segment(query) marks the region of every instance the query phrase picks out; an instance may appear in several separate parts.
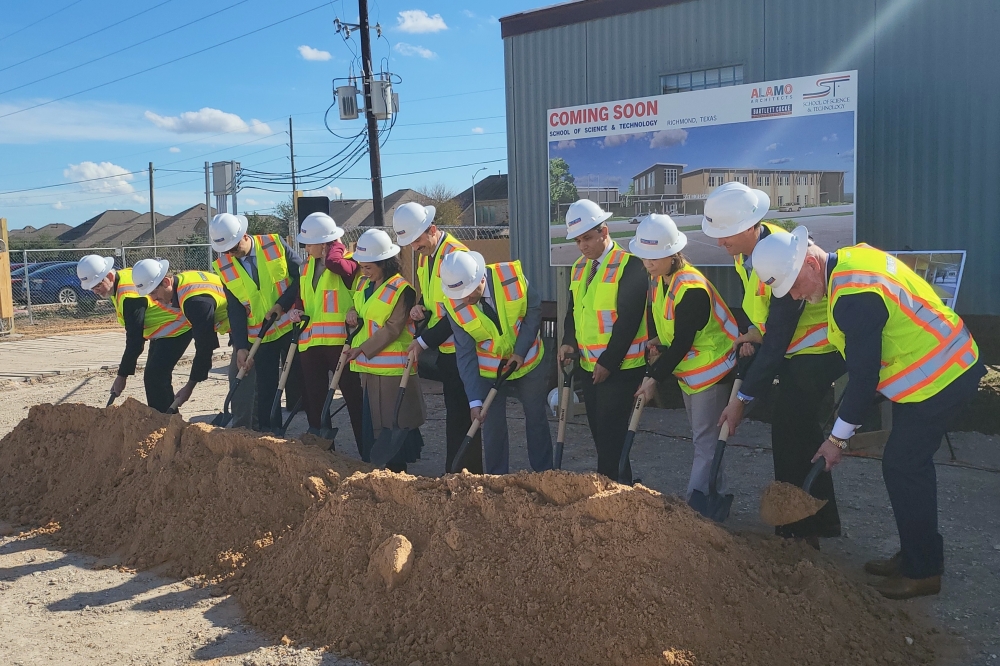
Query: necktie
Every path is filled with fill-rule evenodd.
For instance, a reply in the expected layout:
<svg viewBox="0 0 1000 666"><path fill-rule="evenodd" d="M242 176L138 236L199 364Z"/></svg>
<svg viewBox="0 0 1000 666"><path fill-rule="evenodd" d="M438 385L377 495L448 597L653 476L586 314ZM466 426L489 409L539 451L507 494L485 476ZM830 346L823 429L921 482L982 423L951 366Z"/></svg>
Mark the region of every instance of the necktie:
<svg viewBox="0 0 1000 666"><path fill-rule="evenodd" d="M497 312L488 299L484 297L481 301L482 310L487 316L497 327L499 329L501 328Z"/></svg>
<svg viewBox="0 0 1000 666"><path fill-rule="evenodd" d="M591 283L596 276L598 269L600 263L599 260L593 260L591 264L591 268L586 282L586 287L590 288L589 287Z"/></svg>
<svg viewBox="0 0 1000 666"><path fill-rule="evenodd" d="M260 287L259 276L254 255L249 255L243 258L244 266L257 286Z"/></svg>

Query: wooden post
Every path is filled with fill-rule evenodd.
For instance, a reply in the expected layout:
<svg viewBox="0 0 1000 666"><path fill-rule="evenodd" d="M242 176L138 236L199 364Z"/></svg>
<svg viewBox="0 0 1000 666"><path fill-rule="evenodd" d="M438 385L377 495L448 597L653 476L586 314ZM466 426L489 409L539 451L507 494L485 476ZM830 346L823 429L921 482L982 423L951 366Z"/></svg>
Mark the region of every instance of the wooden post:
<svg viewBox="0 0 1000 666"><path fill-rule="evenodd" d="M10 265L10 258L7 222L5 218L0 218L0 321L0 333L7 334L13 332L13 316L14 318Z"/></svg>

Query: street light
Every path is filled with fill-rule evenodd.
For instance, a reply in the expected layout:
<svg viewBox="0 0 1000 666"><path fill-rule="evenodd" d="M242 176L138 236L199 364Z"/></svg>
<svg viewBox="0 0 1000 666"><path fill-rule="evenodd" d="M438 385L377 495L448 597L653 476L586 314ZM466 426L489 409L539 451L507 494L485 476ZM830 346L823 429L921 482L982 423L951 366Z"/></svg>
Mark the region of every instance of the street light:
<svg viewBox="0 0 1000 666"><path fill-rule="evenodd" d="M475 180L478 173L486 169L486 167L482 167L475 172L472 178L472 190L474 222L474 239L478 240L478 228L476 202L475 184Z"/></svg>

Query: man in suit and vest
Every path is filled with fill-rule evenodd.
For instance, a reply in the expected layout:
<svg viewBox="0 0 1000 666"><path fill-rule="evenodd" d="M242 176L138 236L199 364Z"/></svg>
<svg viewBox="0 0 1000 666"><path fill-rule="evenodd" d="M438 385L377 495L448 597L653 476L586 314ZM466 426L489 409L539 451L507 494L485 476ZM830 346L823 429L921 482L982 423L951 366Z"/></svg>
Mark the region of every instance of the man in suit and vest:
<svg viewBox="0 0 1000 666"><path fill-rule="evenodd" d="M849 380L832 434L819 447L812 459L825 458L827 470L837 465L877 391L892 402L892 428L883 453L882 471L899 533L900 551L890 559L869 561L864 567L869 573L886 578L875 586L886 598L901 599L939 593L944 556L943 540L937 528L936 478L933 457L956 414L974 396L985 371L976 344L960 317L943 303L932 287L897 258L864 244L829 253L810 243L806 227L798 227L794 233L775 232L758 244L751 257L759 277L778 296L827 305L830 341L845 358Z"/></svg>
<svg viewBox="0 0 1000 666"><path fill-rule="evenodd" d="M174 400L178 408L189 399L196 384L207 379L211 370L213 351L219 347L218 334L229 332L229 325L226 298L221 280L215 273L200 271L185 271L174 274L169 271L169 261L160 259L145 259L136 263L132 270L136 288L140 296L147 296L160 306L181 311L191 327L191 332L195 347L195 354L187 384L178 391Z"/></svg>
<svg viewBox="0 0 1000 666"><path fill-rule="evenodd" d="M111 392L120 396L126 386L127 378L135 373L137 362L145 347L145 340L151 340L143 376L147 405L161 412L166 412L175 398L172 383L172 371L186 349L192 337L190 325L179 308L162 305L139 293L135 285L132 268L114 269L114 258L87 254L77 263L77 273L82 288L91 290L100 297L111 298L119 323L126 330L126 345Z"/></svg>
<svg viewBox="0 0 1000 666"><path fill-rule="evenodd" d="M277 389L280 367L291 341L292 324L288 312L299 297L299 265L297 259L278 234L247 235L248 222L246 217L222 213L214 216L208 228L212 247L220 255L213 263L213 269L224 285L234 358L230 371L234 377L236 368L254 372L255 380L251 382L256 388L257 426L260 431L270 431L275 424L270 423L271 406ZM265 334L254 359L248 359L249 347L257 337L265 320L273 316L275 320ZM245 419L233 425L249 427L250 423Z"/></svg>
<svg viewBox="0 0 1000 666"><path fill-rule="evenodd" d="M775 480L801 486L811 467L810 459L823 439L821 409L834 381L845 373L843 359L828 338L826 302L804 303L787 296L779 298L759 278L751 259L754 248L761 240L782 229L763 220L771 207L767 193L731 181L714 190L706 201L702 229L732 256L743 287L742 307L750 326L734 343L733 349L744 356L753 354L751 343L760 346L747 370L739 394L726 408L720 421L728 421L730 432L735 431L748 404L764 398L776 375L779 380L772 421L772 452ZM817 514L796 523L776 528L778 536L806 539L813 547L819 548L819 537L839 537L841 529L832 476L824 472L813 484L811 493L828 502Z"/></svg>
<svg viewBox="0 0 1000 666"><path fill-rule="evenodd" d="M612 240L606 222L611 215L594 202L584 199L571 204L566 214L567 238L575 241L582 254L572 267L569 304L564 323L563 341L558 353L560 365L568 363L579 353L579 379L583 389L588 421L598 454L598 472L618 481L618 468L635 394L645 375L645 347L648 338L646 316L648 277L641 260L626 252ZM624 471L626 478L631 478L630 464Z"/></svg>
<svg viewBox="0 0 1000 666"><path fill-rule="evenodd" d="M441 279L447 314L454 335L458 365L469 400L470 419L482 418L484 469L486 474L506 474L509 470L509 439L506 414L506 396L515 396L521 403L524 410L528 457L532 470L541 472L553 468L553 451L546 410L547 380L542 363L544 350L539 332L541 321L541 303L539 295L528 283L518 261L498 263L487 266L481 254L476 252L454 251L442 260ZM484 416L481 412L483 402L499 372L513 370Z"/></svg>
<svg viewBox="0 0 1000 666"><path fill-rule="evenodd" d="M453 468L453 460L471 424L468 406L468 400L456 360L454 340L446 312L444 296L441 285L441 265L445 257L455 251L465 251L469 249L448 233L438 228L433 222L436 210L433 206L423 206L415 202L409 202L397 207L393 213L393 226L399 246L411 246L418 256L417 274L421 300L411 309L410 316L415 323L426 322L424 329L410 346L410 352L418 354L423 350L434 348L438 350L437 368L442 384L446 413L446 452L445 471ZM483 473L481 436L478 432L457 469L467 468L471 473Z"/></svg>

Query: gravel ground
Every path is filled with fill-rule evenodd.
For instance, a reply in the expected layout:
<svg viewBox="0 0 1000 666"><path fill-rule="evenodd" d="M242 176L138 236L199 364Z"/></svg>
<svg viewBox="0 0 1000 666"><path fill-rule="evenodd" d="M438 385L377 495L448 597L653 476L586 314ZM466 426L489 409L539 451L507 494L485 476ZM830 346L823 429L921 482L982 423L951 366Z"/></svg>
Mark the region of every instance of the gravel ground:
<svg viewBox="0 0 1000 666"><path fill-rule="evenodd" d="M285 646L242 625L236 602L192 581L180 582L155 576L156 572L131 573L108 567L106 562L50 548L43 534L17 539L10 535L0 539L0 648L4 664L183 664L187 663L250 664L354 664L301 646ZM953 433L958 461L949 463L946 446L939 453L939 503L948 564L942 595L901 603L915 615L928 617L940 627L939 664L994 666L1000 662L1000 515L1000 453L996 438L974 433ZM878 460L850 457L835 473L845 536L823 541L823 552L860 582L869 580L859 567L872 556L892 554L898 545ZM632 455L637 475L651 488L678 494L685 488L691 459L689 432L683 410L646 409ZM768 425L748 421L731 440L727 460L732 491L736 496L728 526L737 531L768 532L757 517L759 494L771 477ZM34 403L72 401L103 407L113 375L103 372L0 385L0 437L10 431ZM409 467L412 474L435 475L442 473L444 413L439 386L427 381L428 422L421 428L426 442L423 459ZM221 365L209 380L198 387L182 414L191 421L209 421L219 409L227 388ZM578 471L593 470L596 459L583 415L568 425L564 468ZM341 429L338 450L357 454L344 410L336 418ZM524 441L524 426L519 406L510 405L511 442ZM512 469L527 468L525 448L514 446L511 452ZM141 379L132 380L125 394L143 400ZM295 437L306 429L303 416L294 420L288 436ZM180 365L175 372L175 387L184 383L189 368ZM11 529L0 523L0 536Z"/></svg>

